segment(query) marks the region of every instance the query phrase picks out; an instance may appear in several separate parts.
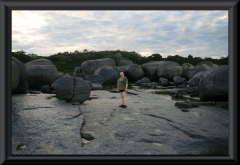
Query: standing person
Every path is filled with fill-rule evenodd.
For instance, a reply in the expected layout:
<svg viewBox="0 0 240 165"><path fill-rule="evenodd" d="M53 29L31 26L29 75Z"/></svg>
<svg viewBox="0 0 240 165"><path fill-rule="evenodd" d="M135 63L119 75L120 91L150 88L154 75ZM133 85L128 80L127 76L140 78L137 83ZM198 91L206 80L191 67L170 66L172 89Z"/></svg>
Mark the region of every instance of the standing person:
<svg viewBox="0 0 240 165"><path fill-rule="evenodd" d="M122 100L122 105L121 105L118 107L127 108L126 101L126 94L128 87L128 79L125 77L123 72L120 72L120 77L117 82L117 92L121 92L120 93Z"/></svg>

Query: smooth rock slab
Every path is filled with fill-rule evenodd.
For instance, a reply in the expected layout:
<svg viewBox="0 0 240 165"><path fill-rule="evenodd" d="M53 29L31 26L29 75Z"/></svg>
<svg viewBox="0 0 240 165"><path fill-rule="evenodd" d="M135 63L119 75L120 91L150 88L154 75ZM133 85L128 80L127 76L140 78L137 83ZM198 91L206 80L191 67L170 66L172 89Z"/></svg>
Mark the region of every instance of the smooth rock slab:
<svg viewBox="0 0 240 165"><path fill-rule="evenodd" d="M12 95L12 155L47 155L58 154L65 155L76 154L80 152L82 144L80 129L83 123L83 116L79 106L75 106L70 104L65 101L57 99L54 94L24 94ZM24 146L26 147L19 150L19 145Z"/></svg>

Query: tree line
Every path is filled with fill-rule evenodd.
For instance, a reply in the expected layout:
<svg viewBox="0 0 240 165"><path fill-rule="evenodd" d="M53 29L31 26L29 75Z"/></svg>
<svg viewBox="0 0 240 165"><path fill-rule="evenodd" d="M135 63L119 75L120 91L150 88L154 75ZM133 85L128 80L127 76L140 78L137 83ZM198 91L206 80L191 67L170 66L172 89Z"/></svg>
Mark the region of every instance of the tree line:
<svg viewBox="0 0 240 165"><path fill-rule="evenodd" d="M181 65L185 63L189 63L193 65L194 66L203 61L209 61L219 66L222 65L228 65L228 56L226 57L222 57L219 59L213 59L209 57L202 58L200 57L193 57L193 55L189 54L188 57L182 57L178 55L170 55L165 58L164 58L158 53L153 54L150 56L146 57L134 51L109 50L103 51L97 51L84 49L83 51L79 51L77 50L73 52L59 52L59 53L48 56L39 56L36 54L26 54L28 53L22 50L14 52L11 52L12 57L15 57L25 64L25 63L29 62L33 60L40 59L44 58L50 60L55 65L58 70L65 73L69 73L71 75L73 74L75 67L80 67L83 62L87 60L91 60L96 59L103 58L124 57L129 59L134 63L139 65L152 61L172 61L177 63Z"/></svg>

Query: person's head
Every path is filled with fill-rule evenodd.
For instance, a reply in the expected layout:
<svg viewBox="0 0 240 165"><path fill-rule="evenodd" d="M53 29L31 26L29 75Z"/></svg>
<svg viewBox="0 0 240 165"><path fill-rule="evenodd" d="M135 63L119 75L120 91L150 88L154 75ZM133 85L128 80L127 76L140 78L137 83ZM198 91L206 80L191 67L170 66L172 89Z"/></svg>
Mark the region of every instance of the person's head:
<svg viewBox="0 0 240 165"><path fill-rule="evenodd" d="M124 73L122 72L120 72L120 76L123 77L124 75Z"/></svg>

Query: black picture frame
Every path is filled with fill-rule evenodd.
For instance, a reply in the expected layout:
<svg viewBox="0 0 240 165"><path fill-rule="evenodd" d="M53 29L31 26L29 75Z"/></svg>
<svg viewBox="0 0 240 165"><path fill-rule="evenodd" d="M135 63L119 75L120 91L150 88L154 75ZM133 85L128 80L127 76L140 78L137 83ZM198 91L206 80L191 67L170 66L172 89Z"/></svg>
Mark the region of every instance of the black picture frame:
<svg viewBox="0 0 240 165"><path fill-rule="evenodd" d="M38 164L42 163L67 164L91 162L98 163L119 163L123 162L143 164L147 162L149 164L155 162L173 164L198 164L202 163L215 164L238 164L238 122L237 118L238 110L238 62L239 48L238 50L239 40L238 36L239 32L239 16L239 0L164 0L150 0L146 1L122 0L115 1L111 0L61 0L0 0L0 77L1 75L0 87L0 164ZM105 155L99 156L12 156L11 153L11 78L11 42L12 38L11 33L11 10L228 10L229 16L229 64L229 155L221 157L219 156L140 156L109 156Z"/></svg>

